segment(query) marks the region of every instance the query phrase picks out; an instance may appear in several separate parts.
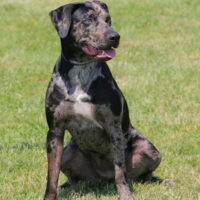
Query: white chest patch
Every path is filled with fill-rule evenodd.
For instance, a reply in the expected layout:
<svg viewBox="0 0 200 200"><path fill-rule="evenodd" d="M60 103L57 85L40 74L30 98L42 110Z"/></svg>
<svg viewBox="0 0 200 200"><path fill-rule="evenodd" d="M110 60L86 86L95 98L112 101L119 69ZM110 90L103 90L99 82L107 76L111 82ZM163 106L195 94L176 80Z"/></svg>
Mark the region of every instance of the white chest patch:
<svg viewBox="0 0 200 200"><path fill-rule="evenodd" d="M74 114L82 115L83 116L92 120L94 119L94 107L91 103L85 102L82 101L83 98L88 98L89 100L89 97L85 94L80 94L75 101L75 102L73 106Z"/></svg>
<svg viewBox="0 0 200 200"><path fill-rule="evenodd" d="M93 104L89 102L84 102L83 99L87 99L90 100L90 97L82 90L78 88L77 88L73 96L75 99L74 98L75 103L73 105L73 109L74 115L81 115L81 116L90 120L91 120L94 125L100 128L102 128L100 124L96 121L95 116L95 108Z"/></svg>

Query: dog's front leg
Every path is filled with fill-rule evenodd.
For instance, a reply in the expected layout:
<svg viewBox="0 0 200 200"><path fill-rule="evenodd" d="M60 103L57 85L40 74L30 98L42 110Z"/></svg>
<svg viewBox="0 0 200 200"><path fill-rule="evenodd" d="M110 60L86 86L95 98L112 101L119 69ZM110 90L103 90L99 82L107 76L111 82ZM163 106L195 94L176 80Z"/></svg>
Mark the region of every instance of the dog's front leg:
<svg viewBox="0 0 200 200"><path fill-rule="evenodd" d="M121 128L121 124L119 122L113 121L115 122L111 123L110 130L111 143L112 147L114 161L115 179L118 195L118 199L121 200L134 200L134 199L130 191L127 181L125 177L126 170L125 161L124 140Z"/></svg>
<svg viewBox="0 0 200 200"><path fill-rule="evenodd" d="M56 197L57 187L59 174L61 162L61 160L63 149L63 145L64 131L60 130L61 129L55 128L57 129L49 130L47 137L47 149L48 167L48 177L46 190L44 199L47 200L54 200Z"/></svg>

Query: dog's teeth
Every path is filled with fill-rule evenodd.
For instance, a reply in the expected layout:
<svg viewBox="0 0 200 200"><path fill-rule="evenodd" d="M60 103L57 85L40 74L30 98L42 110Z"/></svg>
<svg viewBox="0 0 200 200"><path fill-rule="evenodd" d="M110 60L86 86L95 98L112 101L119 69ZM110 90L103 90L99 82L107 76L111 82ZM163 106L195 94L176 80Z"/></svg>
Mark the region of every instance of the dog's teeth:
<svg viewBox="0 0 200 200"><path fill-rule="evenodd" d="M105 53L103 49L102 54L103 56Z"/></svg>

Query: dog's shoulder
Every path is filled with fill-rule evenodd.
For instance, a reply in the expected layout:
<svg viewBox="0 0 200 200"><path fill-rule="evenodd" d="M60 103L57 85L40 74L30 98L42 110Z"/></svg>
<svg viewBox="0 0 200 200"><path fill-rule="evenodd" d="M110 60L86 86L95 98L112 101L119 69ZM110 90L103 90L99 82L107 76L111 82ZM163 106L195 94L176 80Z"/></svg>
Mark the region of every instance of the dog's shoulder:
<svg viewBox="0 0 200 200"><path fill-rule="evenodd" d="M65 99L66 93L66 83L65 79L67 72L66 68L67 69L71 68L71 66L69 63L65 68L61 60L61 56L57 61L54 67L52 75L47 89L46 96L46 107L48 107L54 105L56 106L57 105L63 100Z"/></svg>

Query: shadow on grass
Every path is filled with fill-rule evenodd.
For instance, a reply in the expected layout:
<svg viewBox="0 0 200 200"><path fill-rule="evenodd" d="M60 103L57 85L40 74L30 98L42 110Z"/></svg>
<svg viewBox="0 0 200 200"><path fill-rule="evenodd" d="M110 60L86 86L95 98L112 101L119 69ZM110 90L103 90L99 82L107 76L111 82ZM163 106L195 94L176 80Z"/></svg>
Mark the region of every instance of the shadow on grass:
<svg viewBox="0 0 200 200"><path fill-rule="evenodd" d="M71 199L77 197L75 198L80 198L81 196L92 195L93 198L97 199L103 196L116 196L117 194L116 186L114 181L104 182L95 183L87 181L79 181L79 182L60 191L57 196L57 200L62 199ZM133 184L139 184L137 183L143 184L147 184L158 183L162 180L158 177L154 177L152 180L148 181L141 180L137 181L129 181L129 187L132 194L134 191Z"/></svg>
<svg viewBox="0 0 200 200"><path fill-rule="evenodd" d="M63 199L61 198L69 199L73 196L79 197L84 196L89 194L96 197L97 198L103 195L108 196L106 195L111 196L116 195L116 188L114 182L104 182L96 183L85 181L79 181L79 182L60 191L57 196L57 199Z"/></svg>

